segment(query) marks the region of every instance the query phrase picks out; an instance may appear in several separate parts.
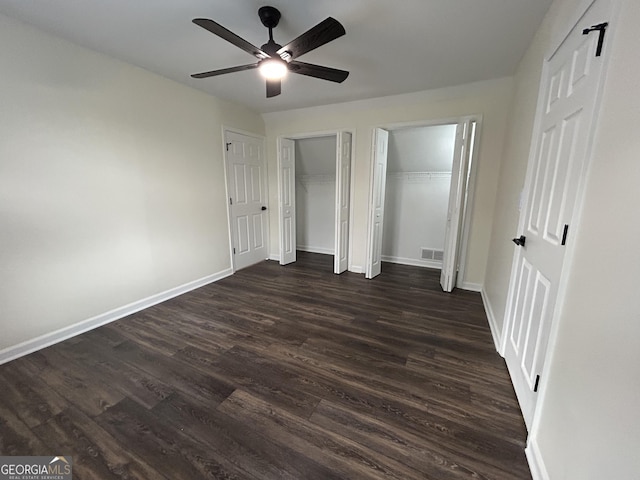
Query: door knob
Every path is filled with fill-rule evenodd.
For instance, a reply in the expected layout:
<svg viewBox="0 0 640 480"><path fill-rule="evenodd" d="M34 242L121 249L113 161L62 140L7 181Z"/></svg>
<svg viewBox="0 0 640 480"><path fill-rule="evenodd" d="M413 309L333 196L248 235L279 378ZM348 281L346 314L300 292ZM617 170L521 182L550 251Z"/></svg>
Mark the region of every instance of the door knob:
<svg viewBox="0 0 640 480"><path fill-rule="evenodd" d="M522 246L523 247L525 246L526 238L523 234L519 238L515 238L511 240L518 246Z"/></svg>
<svg viewBox="0 0 640 480"><path fill-rule="evenodd" d="M267 210L267 207L266 206L262 206L261 209L263 211Z"/></svg>

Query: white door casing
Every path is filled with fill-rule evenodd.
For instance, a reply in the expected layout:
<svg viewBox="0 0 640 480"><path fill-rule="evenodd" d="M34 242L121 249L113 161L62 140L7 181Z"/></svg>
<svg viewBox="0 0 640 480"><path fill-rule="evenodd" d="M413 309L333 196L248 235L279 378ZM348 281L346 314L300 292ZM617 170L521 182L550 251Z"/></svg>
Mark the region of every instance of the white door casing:
<svg viewBox="0 0 640 480"><path fill-rule="evenodd" d="M365 276L368 280L380 274L381 270L381 262L383 229L387 162L389 132L380 128L375 128L374 135L373 146L374 150L372 172L372 189L370 199L370 207L369 230L367 252L367 259Z"/></svg>
<svg viewBox="0 0 640 480"><path fill-rule="evenodd" d="M442 268L440 281L443 291L451 292L456 285L458 268L459 248L459 241L463 217L464 201L467 188L468 168L469 159L472 148L471 142L472 120L466 119L458 124L457 129L449 197Z"/></svg>
<svg viewBox="0 0 640 480"><path fill-rule="evenodd" d="M284 265L292 263L296 261L296 207L295 184L295 144L293 140L285 138L279 138L278 171L279 194L280 246L280 264Z"/></svg>
<svg viewBox="0 0 640 480"><path fill-rule="evenodd" d="M227 183L228 191L233 260L234 269L241 269L264 260L268 257L267 233L267 200L266 169L263 151L263 140L258 138L230 131L225 131Z"/></svg>
<svg viewBox="0 0 640 480"><path fill-rule="evenodd" d="M604 57L596 55L599 35L597 31L584 35L583 29L606 22L610 11L609 0L597 0L574 27L561 45L545 63L540 93L535 134L525 182L525 202L520 216L519 231L525 238L524 246L516 247L511 276L502 349L527 427L531 429L552 323L558 312L558 291L564 279L562 275L566 260L566 250L577 223L577 210L580 203L602 78Z"/></svg>
<svg viewBox="0 0 640 480"><path fill-rule="evenodd" d="M337 136L336 149L336 200L335 235L334 273L339 274L348 269L349 235L350 186L352 138L351 133L345 132L339 132Z"/></svg>

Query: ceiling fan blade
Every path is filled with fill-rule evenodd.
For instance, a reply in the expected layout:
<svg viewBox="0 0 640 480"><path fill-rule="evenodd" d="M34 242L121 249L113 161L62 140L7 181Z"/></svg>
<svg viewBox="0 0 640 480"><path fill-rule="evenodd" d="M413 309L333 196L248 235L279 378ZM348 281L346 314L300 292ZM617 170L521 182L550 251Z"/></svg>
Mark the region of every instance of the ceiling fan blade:
<svg viewBox="0 0 640 480"><path fill-rule="evenodd" d="M267 98L270 98L281 94L281 80L267 80L266 83L266 94Z"/></svg>
<svg viewBox="0 0 640 480"><path fill-rule="evenodd" d="M329 17L278 50L277 52L280 56L285 52L289 52L292 58L296 58L333 40L345 34L345 29L338 21L331 17Z"/></svg>
<svg viewBox="0 0 640 480"><path fill-rule="evenodd" d="M313 77L338 83L343 82L349 75L348 71L341 70L323 66L312 64L296 61L291 61L288 66L290 72Z"/></svg>
<svg viewBox="0 0 640 480"><path fill-rule="evenodd" d="M214 21L209 19L197 18L192 21L197 25L220 37L236 46L260 59L270 58L270 56L260 49Z"/></svg>
<svg viewBox="0 0 640 480"><path fill-rule="evenodd" d="M191 75L191 77L200 79L205 78L236 72L254 69L258 67L258 63L254 64L251 64L233 67L211 71L194 74Z"/></svg>

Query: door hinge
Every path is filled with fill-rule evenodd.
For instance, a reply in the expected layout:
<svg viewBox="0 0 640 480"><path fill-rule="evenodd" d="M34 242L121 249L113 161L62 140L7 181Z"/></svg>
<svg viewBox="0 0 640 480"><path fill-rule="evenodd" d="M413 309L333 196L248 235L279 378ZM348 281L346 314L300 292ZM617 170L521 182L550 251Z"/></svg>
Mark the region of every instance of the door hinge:
<svg viewBox="0 0 640 480"><path fill-rule="evenodd" d="M583 29L583 35L587 35L593 31L598 31L599 35L596 52L595 56L597 57L601 56L603 47L604 38L606 31L607 26L608 28L609 22L604 22L599 24L591 26L593 27Z"/></svg>
<svg viewBox="0 0 640 480"><path fill-rule="evenodd" d="M536 380L535 382L533 391L536 392L538 391L539 383L540 379L540 375L538 375L536 376Z"/></svg>
<svg viewBox="0 0 640 480"><path fill-rule="evenodd" d="M233 205L232 198L229 198L229 204L232 205Z"/></svg>
<svg viewBox="0 0 640 480"><path fill-rule="evenodd" d="M562 239L561 244L562 246L566 245L566 241L568 232L569 225L565 223L564 227Z"/></svg>
<svg viewBox="0 0 640 480"><path fill-rule="evenodd" d="M230 151L229 150L230 145L232 145L232 142L228 142L227 144L226 142L226 151Z"/></svg>
<svg viewBox="0 0 640 480"><path fill-rule="evenodd" d="M237 248L233 247L233 254L236 254L236 249Z"/></svg>

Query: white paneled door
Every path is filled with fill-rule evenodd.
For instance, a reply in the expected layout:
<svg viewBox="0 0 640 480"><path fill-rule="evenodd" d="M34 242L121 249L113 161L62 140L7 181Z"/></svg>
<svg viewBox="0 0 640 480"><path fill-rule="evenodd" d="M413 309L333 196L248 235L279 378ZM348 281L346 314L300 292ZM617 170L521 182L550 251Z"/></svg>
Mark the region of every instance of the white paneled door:
<svg viewBox="0 0 640 480"><path fill-rule="evenodd" d="M336 197L336 217L335 240L334 273L339 274L348 269L349 228L350 192L350 177L351 163L352 137L351 133L345 132L339 132L337 138L337 153L336 170L337 174Z"/></svg>
<svg viewBox="0 0 640 480"><path fill-rule="evenodd" d="M588 153L602 71L603 56L598 56L599 30L583 34L583 30L607 21L609 0L597 0L582 18L546 64L540 94L536 134L527 173L525 203L522 210L512 272L503 349L506 361L527 427L531 426L543 369L552 320L556 311L556 303L567 247L575 233L575 214Z"/></svg>
<svg viewBox="0 0 640 480"><path fill-rule="evenodd" d="M385 198L387 161L388 155L388 142L389 132L383 129L376 128L374 132L374 141L373 172L370 211L368 243L368 255L366 267L365 276L368 279L374 278L381 273L381 264Z"/></svg>
<svg viewBox="0 0 640 480"><path fill-rule="evenodd" d="M443 259L440 282L444 292L451 292L455 288L457 279L459 252L459 247L467 186L469 161L473 147L472 142L472 125L476 120L467 119L459 123L457 127L448 206Z"/></svg>
<svg viewBox="0 0 640 480"><path fill-rule="evenodd" d="M268 257L267 240L267 221L266 168L264 159L262 139L233 132L225 131L227 174L233 258L234 269L240 269L264 260Z"/></svg>
<svg viewBox="0 0 640 480"><path fill-rule="evenodd" d="M295 179L295 143L292 139L281 138L279 146L279 166L278 170L279 180L279 192L280 196L279 201L280 237L280 264L284 265L292 263L296 261L296 210Z"/></svg>

